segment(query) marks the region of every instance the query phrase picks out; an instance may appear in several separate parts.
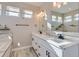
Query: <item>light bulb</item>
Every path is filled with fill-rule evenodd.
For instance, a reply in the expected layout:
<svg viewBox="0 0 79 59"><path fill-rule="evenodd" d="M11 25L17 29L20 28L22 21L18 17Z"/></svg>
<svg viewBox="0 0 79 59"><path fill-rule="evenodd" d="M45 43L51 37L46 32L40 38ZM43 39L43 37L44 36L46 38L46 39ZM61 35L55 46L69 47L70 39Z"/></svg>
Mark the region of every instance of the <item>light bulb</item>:
<svg viewBox="0 0 79 59"><path fill-rule="evenodd" d="M19 41L17 45L20 46L20 42Z"/></svg>
<svg viewBox="0 0 79 59"><path fill-rule="evenodd" d="M58 8L62 7L61 6L61 4L58 4Z"/></svg>
<svg viewBox="0 0 79 59"><path fill-rule="evenodd" d="M55 7L56 6L56 2L53 2L53 6Z"/></svg>
<svg viewBox="0 0 79 59"><path fill-rule="evenodd" d="M68 2L64 2L63 5L66 5L67 3Z"/></svg>
<svg viewBox="0 0 79 59"><path fill-rule="evenodd" d="M9 36L8 37L9 39L13 39Z"/></svg>

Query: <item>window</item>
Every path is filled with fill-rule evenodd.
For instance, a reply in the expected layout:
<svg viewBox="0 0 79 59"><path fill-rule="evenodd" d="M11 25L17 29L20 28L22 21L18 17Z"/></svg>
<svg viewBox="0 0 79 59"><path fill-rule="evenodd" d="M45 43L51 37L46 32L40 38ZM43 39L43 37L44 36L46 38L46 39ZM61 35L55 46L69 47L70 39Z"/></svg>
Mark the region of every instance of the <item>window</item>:
<svg viewBox="0 0 79 59"><path fill-rule="evenodd" d="M24 18L32 18L32 16L33 12L31 11L29 11L25 10L24 13Z"/></svg>
<svg viewBox="0 0 79 59"><path fill-rule="evenodd" d="M78 16L77 18L74 18L74 20L78 21L79 20Z"/></svg>
<svg viewBox="0 0 79 59"><path fill-rule="evenodd" d="M71 16L66 16L65 19L67 19L71 18Z"/></svg>
<svg viewBox="0 0 79 59"><path fill-rule="evenodd" d="M51 25L48 21L47 24L48 29L51 29Z"/></svg>
<svg viewBox="0 0 79 59"><path fill-rule="evenodd" d="M11 11L8 12L7 10L6 15L11 16L19 16L19 14L14 12L9 12Z"/></svg>
<svg viewBox="0 0 79 59"><path fill-rule="evenodd" d="M52 21L56 21L56 16L53 15L52 17Z"/></svg>
<svg viewBox="0 0 79 59"><path fill-rule="evenodd" d="M62 17L58 16L58 22L62 23Z"/></svg>
<svg viewBox="0 0 79 59"><path fill-rule="evenodd" d="M79 20L79 14L75 14L74 16L74 20L77 20L75 21Z"/></svg>
<svg viewBox="0 0 79 59"><path fill-rule="evenodd" d="M10 6L7 6L7 8L6 15L11 16L19 16L20 11L19 8Z"/></svg>
<svg viewBox="0 0 79 59"><path fill-rule="evenodd" d="M69 19L65 20L65 22L71 22L72 20L73 19Z"/></svg>
<svg viewBox="0 0 79 59"><path fill-rule="evenodd" d="M64 21L67 22L71 22L72 20L72 16L66 16Z"/></svg>
<svg viewBox="0 0 79 59"><path fill-rule="evenodd" d="M74 17L79 17L79 14L75 14Z"/></svg>

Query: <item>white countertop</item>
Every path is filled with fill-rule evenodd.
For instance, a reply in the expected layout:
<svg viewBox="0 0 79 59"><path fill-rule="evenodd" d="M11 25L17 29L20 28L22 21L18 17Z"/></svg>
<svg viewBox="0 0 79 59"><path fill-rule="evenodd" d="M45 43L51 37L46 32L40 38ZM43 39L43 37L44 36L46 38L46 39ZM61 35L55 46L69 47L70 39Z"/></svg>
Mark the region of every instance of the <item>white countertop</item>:
<svg viewBox="0 0 79 59"><path fill-rule="evenodd" d="M75 37L79 37L79 33L77 32L64 32L63 31L64 35Z"/></svg>
<svg viewBox="0 0 79 59"><path fill-rule="evenodd" d="M48 38L52 38L50 36L42 34L36 33L32 33L32 35L33 35L46 40Z"/></svg>
<svg viewBox="0 0 79 59"><path fill-rule="evenodd" d="M12 39L10 39L10 35L6 34L0 34L0 57L2 57L5 53L7 49L8 49L12 42Z"/></svg>
<svg viewBox="0 0 79 59"><path fill-rule="evenodd" d="M66 39L63 39L67 41L68 42L63 42L62 44L58 43L60 44L56 44L54 45L53 39L55 39L53 37L42 34L36 33L32 33L33 35L38 37L41 38L46 41L51 45L51 44L57 47L60 48L64 49L73 45L79 44L79 38L77 37L75 37L65 36ZM50 39L48 38L52 38L52 40Z"/></svg>

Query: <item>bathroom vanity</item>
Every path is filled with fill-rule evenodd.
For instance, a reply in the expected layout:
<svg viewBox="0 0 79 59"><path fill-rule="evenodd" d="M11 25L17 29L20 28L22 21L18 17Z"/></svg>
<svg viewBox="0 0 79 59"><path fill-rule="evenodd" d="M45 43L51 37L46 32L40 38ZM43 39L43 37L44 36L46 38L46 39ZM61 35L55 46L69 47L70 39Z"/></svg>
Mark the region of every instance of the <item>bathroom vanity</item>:
<svg viewBox="0 0 79 59"><path fill-rule="evenodd" d="M52 37L47 35L35 33L32 33L32 48L33 46L35 53L36 51L37 56L42 57L78 57L79 55L79 38L77 37L78 38L75 37L65 36L65 39L63 40Z"/></svg>

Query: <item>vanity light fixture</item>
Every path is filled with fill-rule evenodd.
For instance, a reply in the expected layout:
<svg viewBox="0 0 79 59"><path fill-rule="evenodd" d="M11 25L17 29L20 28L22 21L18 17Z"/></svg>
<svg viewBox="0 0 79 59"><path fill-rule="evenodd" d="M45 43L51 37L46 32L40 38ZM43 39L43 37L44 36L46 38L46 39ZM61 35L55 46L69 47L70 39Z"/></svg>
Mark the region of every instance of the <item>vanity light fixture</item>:
<svg viewBox="0 0 79 59"><path fill-rule="evenodd" d="M64 2L63 5L67 5L67 2Z"/></svg>
<svg viewBox="0 0 79 59"><path fill-rule="evenodd" d="M43 17L45 15L44 11L42 11L36 16Z"/></svg>
<svg viewBox="0 0 79 59"><path fill-rule="evenodd" d="M57 3L55 2L53 2L53 6L56 7Z"/></svg>
<svg viewBox="0 0 79 59"><path fill-rule="evenodd" d="M19 41L17 45L18 45L18 47L21 45Z"/></svg>
<svg viewBox="0 0 79 59"><path fill-rule="evenodd" d="M12 38L9 36L8 37L11 41Z"/></svg>
<svg viewBox="0 0 79 59"><path fill-rule="evenodd" d="M63 6L63 5L67 5L67 2L53 2L53 6L57 8L59 8Z"/></svg>
<svg viewBox="0 0 79 59"><path fill-rule="evenodd" d="M58 8L62 7L60 6L62 5L58 4Z"/></svg>

